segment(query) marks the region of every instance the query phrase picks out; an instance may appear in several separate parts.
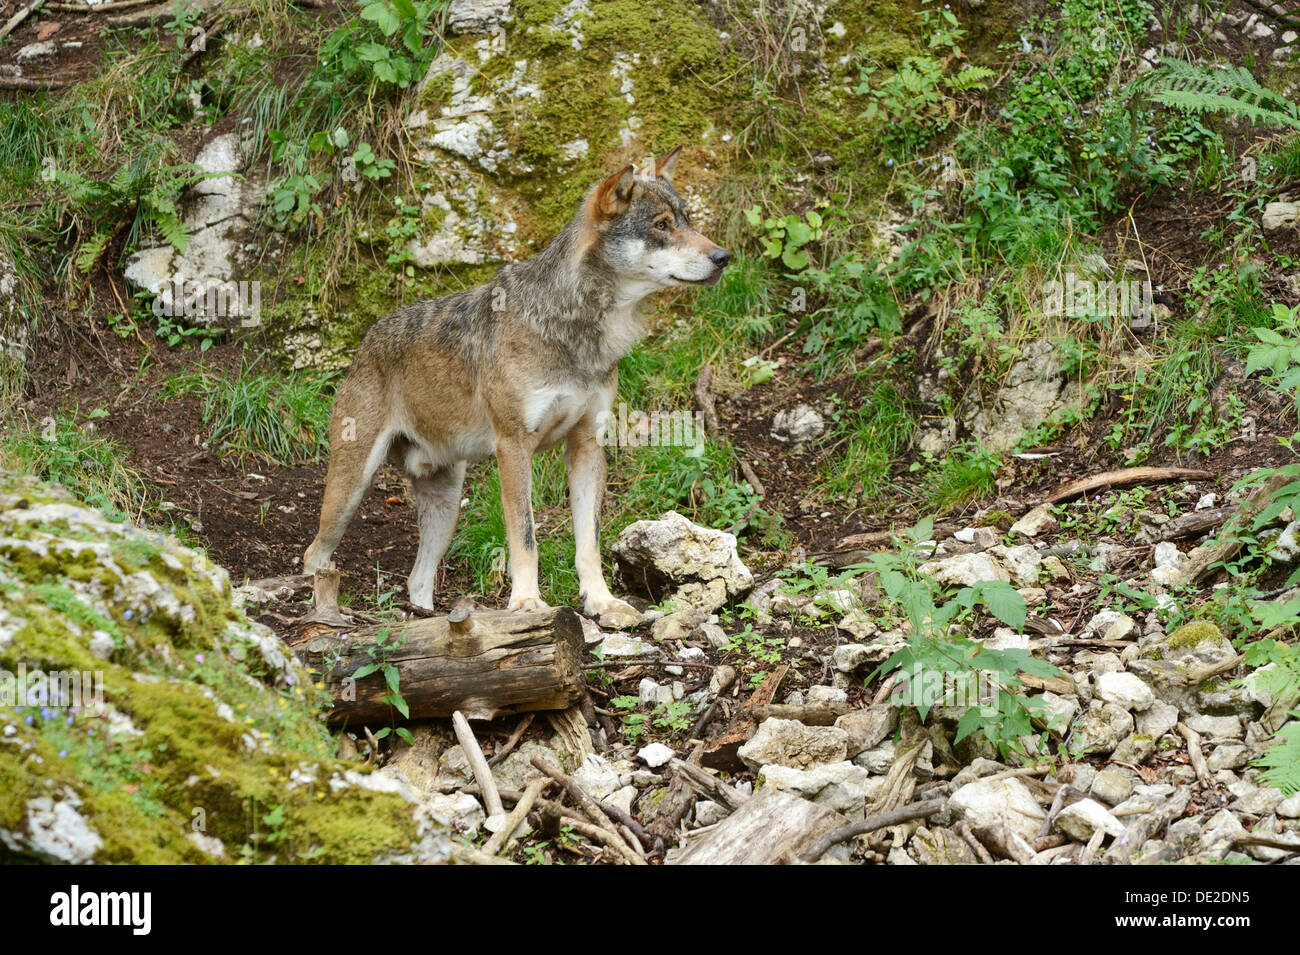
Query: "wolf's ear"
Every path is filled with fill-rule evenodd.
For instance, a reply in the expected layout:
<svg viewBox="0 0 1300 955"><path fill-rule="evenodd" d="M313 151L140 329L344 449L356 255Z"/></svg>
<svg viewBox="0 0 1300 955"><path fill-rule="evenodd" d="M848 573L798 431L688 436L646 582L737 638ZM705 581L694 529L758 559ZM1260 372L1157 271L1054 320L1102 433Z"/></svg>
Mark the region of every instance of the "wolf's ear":
<svg viewBox="0 0 1300 955"><path fill-rule="evenodd" d="M663 156L657 159L654 171L656 177L665 180L671 184L674 169L681 150L680 143Z"/></svg>
<svg viewBox="0 0 1300 955"><path fill-rule="evenodd" d="M594 199L594 207L598 215L607 218L612 218L626 211L629 205L635 180L635 171L633 165L628 165L621 170L602 181L597 188Z"/></svg>

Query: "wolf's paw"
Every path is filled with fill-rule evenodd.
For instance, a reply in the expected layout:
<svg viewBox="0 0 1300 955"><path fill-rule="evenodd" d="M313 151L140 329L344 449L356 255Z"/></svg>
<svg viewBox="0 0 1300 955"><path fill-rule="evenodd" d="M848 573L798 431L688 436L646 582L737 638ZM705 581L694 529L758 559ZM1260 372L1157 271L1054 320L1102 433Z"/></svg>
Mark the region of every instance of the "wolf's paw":
<svg viewBox="0 0 1300 955"><path fill-rule="evenodd" d="M601 627L618 630L633 627L641 621L643 615L631 605L624 601L614 597L610 597L604 600L588 602L585 609L588 616L596 617L598 623Z"/></svg>
<svg viewBox="0 0 1300 955"><path fill-rule="evenodd" d="M508 604L509 611L526 610L544 610L549 609L549 605L543 601L540 597L512 597Z"/></svg>

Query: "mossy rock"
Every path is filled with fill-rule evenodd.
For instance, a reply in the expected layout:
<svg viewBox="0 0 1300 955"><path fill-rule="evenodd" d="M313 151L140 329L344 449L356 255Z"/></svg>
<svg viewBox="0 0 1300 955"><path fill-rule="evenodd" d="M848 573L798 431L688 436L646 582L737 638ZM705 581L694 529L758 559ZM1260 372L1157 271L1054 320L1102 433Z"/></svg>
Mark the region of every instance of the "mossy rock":
<svg viewBox="0 0 1300 955"><path fill-rule="evenodd" d="M25 860L83 863L320 862L445 861L452 851L448 830L436 824L400 783L334 758L334 744L319 715L328 700L275 634L247 617L234 600L227 573L199 552L154 531L108 520L99 512L31 479L0 474L0 818L0 853Z"/></svg>

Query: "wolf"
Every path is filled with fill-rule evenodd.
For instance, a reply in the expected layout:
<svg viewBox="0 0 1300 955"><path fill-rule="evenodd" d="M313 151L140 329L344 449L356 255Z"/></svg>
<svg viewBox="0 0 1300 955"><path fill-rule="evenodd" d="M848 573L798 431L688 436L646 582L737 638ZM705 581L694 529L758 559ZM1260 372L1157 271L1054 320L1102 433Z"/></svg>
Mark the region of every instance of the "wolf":
<svg viewBox="0 0 1300 955"><path fill-rule="evenodd" d="M680 145L638 174L631 164L609 175L589 191L571 222L536 257L502 267L486 285L405 306L376 321L365 336L335 398L330 425L330 455L318 532L304 556L305 573L325 569L379 467L386 459L405 471L418 517L419 547L408 581L409 601L419 608L432 608L436 572L456 527L467 464L495 455L498 463L511 578L510 610L545 609L538 587L538 554L531 500L531 461L535 454L563 442L576 548L575 560L584 612L609 627L629 627L641 618L633 606L613 596L605 581L599 549L599 521L606 469L603 432L617 387L619 362L646 333L646 319L638 305L654 292L675 287L717 284L731 254L696 230L672 182Z"/></svg>

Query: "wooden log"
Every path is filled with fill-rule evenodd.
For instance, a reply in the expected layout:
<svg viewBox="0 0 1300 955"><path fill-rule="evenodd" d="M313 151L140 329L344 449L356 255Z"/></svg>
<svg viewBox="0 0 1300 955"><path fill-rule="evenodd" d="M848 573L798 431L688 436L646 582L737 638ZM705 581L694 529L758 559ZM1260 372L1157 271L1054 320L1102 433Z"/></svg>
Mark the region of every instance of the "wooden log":
<svg viewBox="0 0 1300 955"><path fill-rule="evenodd" d="M400 691L412 718L446 718L459 709L469 719L487 719L528 711L567 709L581 698L584 686L582 626L572 608L560 607L537 611L480 611L414 620L395 626L366 625L350 631L315 632L291 645L299 659L319 675L336 702L328 720L332 723L388 722L400 716L382 698L389 693L382 670L355 679L352 674L364 666L379 663L397 667Z"/></svg>
<svg viewBox="0 0 1300 955"><path fill-rule="evenodd" d="M1207 480L1216 476L1211 472L1202 469L1151 467L1136 467L1105 472L1065 484L1045 499L1048 503L1059 504L1085 494L1116 487L1130 486L1136 484L1146 484L1161 483L1178 480Z"/></svg>
<svg viewBox="0 0 1300 955"><path fill-rule="evenodd" d="M846 824L848 820L838 813L786 791L765 786L730 816L708 831L688 838L684 847L667 855L666 865L751 865L778 864L785 860L800 858L824 838Z"/></svg>
<svg viewBox="0 0 1300 955"><path fill-rule="evenodd" d="M1181 574L1182 582L1195 583L1208 574L1213 567L1232 558L1242 546L1245 538L1253 533L1256 519L1272 501L1275 495L1284 487L1296 479L1295 475L1284 471L1272 476L1262 483L1225 523L1222 531L1217 534L1215 539L1201 545L1189 553L1189 559Z"/></svg>

